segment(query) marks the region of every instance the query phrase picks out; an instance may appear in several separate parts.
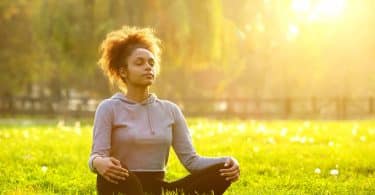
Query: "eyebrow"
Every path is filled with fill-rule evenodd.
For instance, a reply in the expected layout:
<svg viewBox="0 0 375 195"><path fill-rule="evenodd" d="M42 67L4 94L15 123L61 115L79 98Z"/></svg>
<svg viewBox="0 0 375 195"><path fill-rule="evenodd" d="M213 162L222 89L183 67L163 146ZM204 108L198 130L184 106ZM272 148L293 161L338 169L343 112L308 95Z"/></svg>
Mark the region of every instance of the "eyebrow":
<svg viewBox="0 0 375 195"><path fill-rule="evenodd" d="M148 59L156 60L152 57L146 57L142 56L138 56L134 58L136 59L134 60L143 59L147 59L150 60Z"/></svg>

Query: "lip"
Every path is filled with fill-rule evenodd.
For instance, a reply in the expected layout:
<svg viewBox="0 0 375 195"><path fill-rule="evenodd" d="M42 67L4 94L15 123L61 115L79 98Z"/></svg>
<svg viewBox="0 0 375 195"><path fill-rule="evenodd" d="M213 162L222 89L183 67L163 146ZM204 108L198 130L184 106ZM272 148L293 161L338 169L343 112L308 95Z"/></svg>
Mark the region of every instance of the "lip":
<svg viewBox="0 0 375 195"><path fill-rule="evenodd" d="M151 73L147 73L145 74L142 75L146 77L150 77L154 78L154 75Z"/></svg>

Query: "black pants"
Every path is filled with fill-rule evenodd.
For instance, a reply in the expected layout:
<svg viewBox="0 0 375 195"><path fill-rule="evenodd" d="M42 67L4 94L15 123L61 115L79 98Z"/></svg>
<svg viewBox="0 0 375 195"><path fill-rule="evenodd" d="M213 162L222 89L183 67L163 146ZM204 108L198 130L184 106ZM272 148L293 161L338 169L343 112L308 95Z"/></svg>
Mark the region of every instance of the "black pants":
<svg viewBox="0 0 375 195"><path fill-rule="evenodd" d="M220 163L209 167L203 170L185 177L176 181L170 183L163 180L164 178L164 172L131 172L128 178L124 181L122 181L117 184L110 183L98 174L97 181L97 191L99 195L116 194L139 195L147 194L158 195L168 191L177 192L177 194L185 193L186 195L191 194L219 194L223 194L230 185L231 183L224 178L226 177L220 176L219 169L224 168L224 163Z"/></svg>

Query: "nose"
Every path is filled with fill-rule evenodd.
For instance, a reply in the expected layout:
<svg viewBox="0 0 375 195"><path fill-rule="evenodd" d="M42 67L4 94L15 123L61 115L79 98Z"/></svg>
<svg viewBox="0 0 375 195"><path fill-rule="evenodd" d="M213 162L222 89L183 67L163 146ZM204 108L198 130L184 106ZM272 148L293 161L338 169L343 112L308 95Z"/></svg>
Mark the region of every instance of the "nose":
<svg viewBox="0 0 375 195"><path fill-rule="evenodd" d="M147 61L146 64L146 70L152 70L153 68L152 64L151 66Z"/></svg>

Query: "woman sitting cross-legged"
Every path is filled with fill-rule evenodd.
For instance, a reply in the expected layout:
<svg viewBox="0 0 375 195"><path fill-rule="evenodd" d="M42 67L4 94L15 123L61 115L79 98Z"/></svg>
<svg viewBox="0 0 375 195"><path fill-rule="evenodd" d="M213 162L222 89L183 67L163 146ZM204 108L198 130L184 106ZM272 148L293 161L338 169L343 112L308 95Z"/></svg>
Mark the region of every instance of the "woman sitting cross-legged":
<svg viewBox="0 0 375 195"><path fill-rule="evenodd" d="M116 194L120 193L133 195L144 194L160 194L169 191L181 192L185 194L201 194L206 193L223 194L233 181L238 180L240 174L239 163L232 157L224 157L212 158L199 156L195 151L185 119L179 107L170 101L158 99L155 94L149 94L149 87L153 84L159 69L160 53L160 40L156 37L151 29L145 28L128 27L124 26L119 30L110 32L101 45L101 56L99 63L101 68L112 83L120 88L121 92L116 93L111 97L102 101L98 106L95 115L93 130L93 141L89 164L90 169L97 174L97 194ZM182 164L191 174L174 182L164 182L165 168L167 161L171 145Z"/></svg>

